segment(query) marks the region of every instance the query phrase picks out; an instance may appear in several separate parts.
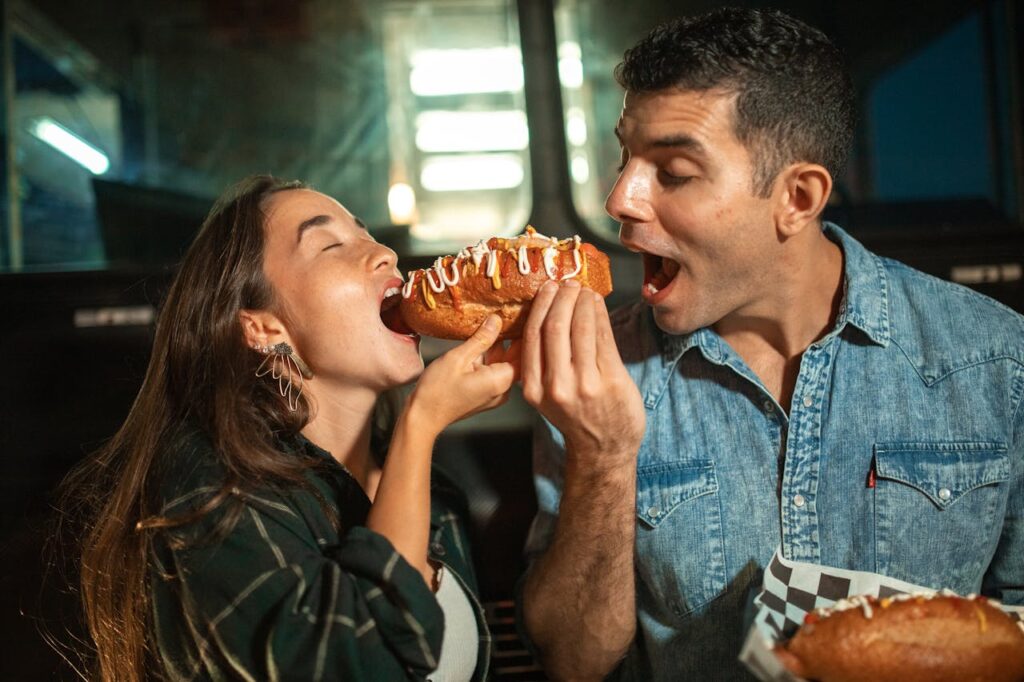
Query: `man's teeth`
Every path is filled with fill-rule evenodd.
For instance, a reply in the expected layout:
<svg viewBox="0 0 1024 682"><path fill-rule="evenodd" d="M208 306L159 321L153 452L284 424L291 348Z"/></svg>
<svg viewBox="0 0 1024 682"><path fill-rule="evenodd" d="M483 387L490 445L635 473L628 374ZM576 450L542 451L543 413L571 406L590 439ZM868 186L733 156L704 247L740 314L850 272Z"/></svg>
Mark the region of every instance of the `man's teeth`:
<svg viewBox="0 0 1024 682"><path fill-rule="evenodd" d="M655 294L660 290L651 282L647 283L645 287L647 292L651 295Z"/></svg>

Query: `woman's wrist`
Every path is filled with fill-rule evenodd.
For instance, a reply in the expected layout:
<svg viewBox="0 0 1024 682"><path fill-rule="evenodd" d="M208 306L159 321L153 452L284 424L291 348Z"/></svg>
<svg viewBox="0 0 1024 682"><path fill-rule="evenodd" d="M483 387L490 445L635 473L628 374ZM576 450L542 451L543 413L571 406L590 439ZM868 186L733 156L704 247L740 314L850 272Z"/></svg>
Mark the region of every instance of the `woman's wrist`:
<svg viewBox="0 0 1024 682"><path fill-rule="evenodd" d="M438 426L429 411L416 396L415 391L410 397L396 424L396 435L400 434L406 438L419 441L428 440L432 446L433 442L443 429L443 426Z"/></svg>

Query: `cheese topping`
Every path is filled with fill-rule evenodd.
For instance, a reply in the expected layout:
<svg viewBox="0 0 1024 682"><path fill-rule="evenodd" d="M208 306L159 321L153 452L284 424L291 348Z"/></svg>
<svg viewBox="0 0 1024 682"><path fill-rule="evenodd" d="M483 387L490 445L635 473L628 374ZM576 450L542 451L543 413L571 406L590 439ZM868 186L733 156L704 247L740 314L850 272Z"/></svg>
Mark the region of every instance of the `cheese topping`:
<svg viewBox="0 0 1024 682"><path fill-rule="evenodd" d="M917 592L896 594L880 599L868 596L858 595L840 600L831 606L817 609L813 612L821 617L827 617L833 613L848 610L854 608L861 608L865 617L870 620L873 616L872 604L883 609L890 607L893 602L930 599L940 596L959 596L954 592L945 588L938 592ZM964 598L969 600L974 599L977 595L971 594Z"/></svg>

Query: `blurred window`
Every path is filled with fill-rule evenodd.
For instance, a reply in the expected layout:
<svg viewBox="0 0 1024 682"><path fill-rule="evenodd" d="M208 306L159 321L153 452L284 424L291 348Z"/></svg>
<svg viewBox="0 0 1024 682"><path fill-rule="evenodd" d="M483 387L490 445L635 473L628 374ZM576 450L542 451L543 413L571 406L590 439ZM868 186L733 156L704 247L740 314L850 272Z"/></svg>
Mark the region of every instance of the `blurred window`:
<svg viewBox="0 0 1024 682"><path fill-rule="evenodd" d="M530 183L522 69L514 4L509 0L311 0L283 3L272 0L232 0L72 3L55 0L12 0L10 14L13 99L7 107L15 153L2 243L0 270L58 270L176 263L215 196L245 175L264 172L305 181L339 200L403 253L439 253L477 238L520 229L529 212Z"/></svg>

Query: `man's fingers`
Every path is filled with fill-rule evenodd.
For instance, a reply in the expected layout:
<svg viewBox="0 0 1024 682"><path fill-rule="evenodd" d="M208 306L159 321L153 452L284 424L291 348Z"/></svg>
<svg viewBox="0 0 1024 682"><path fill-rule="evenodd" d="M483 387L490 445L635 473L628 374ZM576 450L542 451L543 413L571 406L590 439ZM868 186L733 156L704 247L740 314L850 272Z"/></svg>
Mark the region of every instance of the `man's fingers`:
<svg viewBox="0 0 1024 682"><path fill-rule="evenodd" d="M572 363L578 372L595 369L597 340L596 333L595 303L592 291L582 291L577 299L573 313L571 328Z"/></svg>
<svg viewBox="0 0 1024 682"><path fill-rule="evenodd" d="M566 368L571 368L572 354L570 335L573 311L581 289L580 284L574 280L569 280L560 286L544 322L542 333L544 350L543 361L544 365L543 374L545 386L551 387L556 373L564 372Z"/></svg>
<svg viewBox="0 0 1024 682"><path fill-rule="evenodd" d="M543 393L542 383L543 365L541 330L558 288L553 282L547 282L541 286L532 303L530 312L524 327L520 348L521 379L526 400L532 403L540 400Z"/></svg>
<svg viewBox="0 0 1024 682"><path fill-rule="evenodd" d="M593 293L595 313L597 362L599 369L603 372L622 365L622 361L615 341L607 308L606 303L599 294Z"/></svg>

